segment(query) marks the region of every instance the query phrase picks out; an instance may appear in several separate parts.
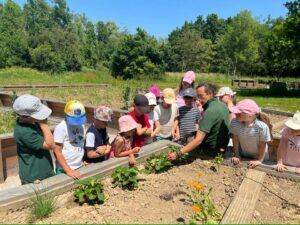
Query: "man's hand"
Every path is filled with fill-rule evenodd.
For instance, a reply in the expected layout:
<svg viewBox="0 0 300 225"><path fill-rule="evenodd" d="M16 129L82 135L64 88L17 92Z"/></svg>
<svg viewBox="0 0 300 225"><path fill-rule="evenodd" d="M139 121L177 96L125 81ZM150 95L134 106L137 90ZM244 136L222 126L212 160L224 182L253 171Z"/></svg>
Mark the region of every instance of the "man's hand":
<svg viewBox="0 0 300 225"><path fill-rule="evenodd" d="M256 160L252 160L248 163L248 167L250 168L254 168L262 163L260 162L262 161Z"/></svg>
<svg viewBox="0 0 300 225"><path fill-rule="evenodd" d="M175 153L170 153L167 155L167 159L171 161L172 161L176 160L177 156L177 154Z"/></svg>
<svg viewBox="0 0 300 225"><path fill-rule="evenodd" d="M67 172L66 173L66 174L74 179L79 179L81 176L80 172L76 170L71 170Z"/></svg>

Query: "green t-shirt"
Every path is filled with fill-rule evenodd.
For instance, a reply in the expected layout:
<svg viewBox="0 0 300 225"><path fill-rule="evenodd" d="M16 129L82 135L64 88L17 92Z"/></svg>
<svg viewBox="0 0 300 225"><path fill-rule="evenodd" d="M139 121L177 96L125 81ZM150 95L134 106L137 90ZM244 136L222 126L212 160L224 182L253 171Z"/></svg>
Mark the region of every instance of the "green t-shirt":
<svg viewBox="0 0 300 225"><path fill-rule="evenodd" d="M44 138L41 130L38 124L34 124L22 123L17 120L14 131L14 137L17 145L17 149L19 168L19 174L22 184L31 183L38 179L38 180L42 180L55 175L53 168L53 164L50 152L41 148L44 142Z"/></svg>
<svg viewBox="0 0 300 225"><path fill-rule="evenodd" d="M204 113L203 118L200 123L199 130L203 131L203 132L207 133L200 147L203 151L208 153L211 155L215 155L219 152L220 148L225 149L228 144L229 138L229 111L225 104L220 102L216 99L212 97L204 106Z"/></svg>

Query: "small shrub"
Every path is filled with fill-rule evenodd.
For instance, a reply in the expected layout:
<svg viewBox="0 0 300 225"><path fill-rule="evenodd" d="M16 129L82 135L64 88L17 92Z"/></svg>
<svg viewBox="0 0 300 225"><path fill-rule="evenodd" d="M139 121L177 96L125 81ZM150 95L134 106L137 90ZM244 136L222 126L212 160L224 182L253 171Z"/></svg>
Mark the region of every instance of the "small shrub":
<svg viewBox="0 0 300 225"><path fill-rule="evenodd" d="M139 170L135 167L120 166L116 168L111 177L113 178L112 182L114 186L114 187L118 186L123 189L133 190L138 187L138 181L137 176L139 172Z"/></svg>
<svg viewBox="0 0 300 225"><path fill-rule="evenodd" d="M33 223L35 220L45 218L49 216L55 210L56 206L56 199L51 196L47 194L40 193L39 191L35 191L35 196L31 199L30 206L30 212L28 217L28 221L29 223Z"/></svg>
<svg viewBox="0 0 300 225"><path fill-rule="evenodd" d="M91 205L104 203L105 199L105 196L103 192L103 185L100 177L92 177L92 178L76 182L81 185L74 190L74 196L76 201L80 204L87 203Z"/></svg>

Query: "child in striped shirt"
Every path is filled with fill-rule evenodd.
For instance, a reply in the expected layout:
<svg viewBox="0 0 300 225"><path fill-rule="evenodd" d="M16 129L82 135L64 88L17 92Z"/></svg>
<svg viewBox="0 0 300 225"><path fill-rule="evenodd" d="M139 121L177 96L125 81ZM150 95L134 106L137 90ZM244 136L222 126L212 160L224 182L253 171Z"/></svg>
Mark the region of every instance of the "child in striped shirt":
<svg viewBox="0 0 300 225"><path fill-rule="evenodd" d="M201 118L199 109L195 107L194 106L196 94L193 88L189 88L184 91L183 96L185 104L185 105L179 108L179 132L180 136L179 143L183 145L184 145L191 141L191 139L195 136L197 131L199 127L199 122Z"/></svg>

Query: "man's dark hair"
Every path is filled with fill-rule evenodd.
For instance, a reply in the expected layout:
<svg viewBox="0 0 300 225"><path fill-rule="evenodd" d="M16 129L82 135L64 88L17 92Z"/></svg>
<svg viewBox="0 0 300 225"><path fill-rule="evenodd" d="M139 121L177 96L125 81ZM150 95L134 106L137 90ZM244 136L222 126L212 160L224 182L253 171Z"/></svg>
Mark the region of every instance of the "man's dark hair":
<svg viewBox="0 0 300 225"><path fill-rule="evenodd" d="M197 89L201 87L204 87L205 93L208 94L212 94L214 97L218 88L218 86L217 85L206 82L202 82L198 84L196 88Z"/></svg>

